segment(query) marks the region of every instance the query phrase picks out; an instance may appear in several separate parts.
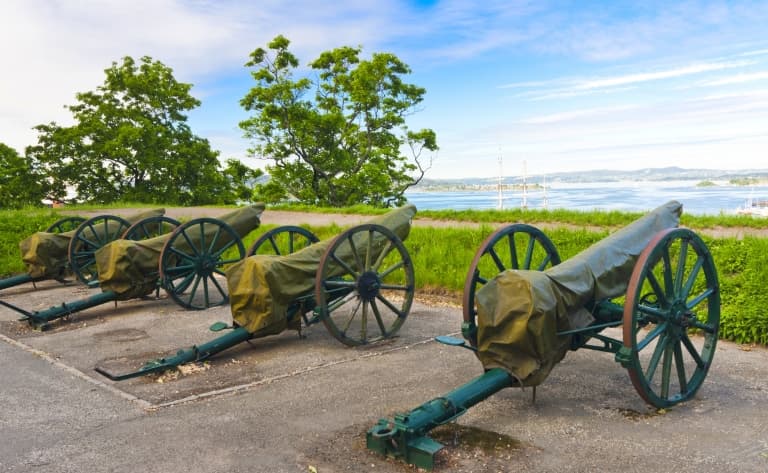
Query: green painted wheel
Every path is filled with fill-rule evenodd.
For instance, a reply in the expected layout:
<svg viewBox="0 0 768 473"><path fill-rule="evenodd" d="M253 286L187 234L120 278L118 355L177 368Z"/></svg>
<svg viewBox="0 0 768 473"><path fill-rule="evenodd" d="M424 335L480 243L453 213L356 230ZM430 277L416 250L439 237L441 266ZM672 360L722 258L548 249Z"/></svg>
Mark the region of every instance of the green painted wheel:
<svg viewBox="0 0 768 473"><path fill-rule="evenodd" d="M60 219L54 223L45 230L46 233L63 233L75 230L86 220L84 217L73 216Z"/></svg>
<svg viewBox="0 0 768 473"><path fill-rule="evenodd" d="M554 245L548 237L539 229L530 225L517 223L504 227L489 235L479 248L471 262L465 282L463 294L463 318L464 322L462 329L463 336L475 347L477 343L477 308L475 298L476 291L499 273L509 269L533 270L542 271L561 262L560 257Z"/></svg>
<svg viewBox="0 0 768 473"><path fill-rule="evenodd" d="M640 396L651 405L661 408L671 406L691 398L701 386L711 365L718 337L720 310L720 298L717 274L711 254L702 239L688 229L676 228L657 233L641 254L630 279L624 307L623 336L624 346L617 355L617 359L627 368L633 384Z"/></svg>
<svg viewBox="0 0 768 473"><path fill-rule="evenodd" d="M247 251L247 256L252 256L258 254L283 255L291 254L310 245L319 241L319 238L310 231L304 228L296 226L282 226L271 230L260 236Z"/></svg>
<svg viewBox="0 0 768 473"><path fill-rule="evenodd" d="M315 280L315 297L319 316L331 334L343 343L352 346L367 344L394 336L404 322L410 310L414 294L414 271L410 257L401 240L391 231L385 227L373 224L365 224L353 228L337 236L321 258Z"/></svg>
<svg viewBox="0 0 768 473"><path fill-rule="evenodd" d="M135 223L125 230L122 236L123 239L139 241L145 240L169 233L180 225L179 221L170 217L164 216L153 216L141 220Z"/></svg>
<svg viewBox="0 0 768 473"><path fill-rule="evenodd" d="M68 247L68 255L70 267L76 278L85 284L97 281L98 276L95 258L95 252L106 244L119 238L131 224L121 217L109 215L102 215L87 220L78 227Z"/></svg>
<svg viewBox="0 0 768 473"><path fill-rule="evenodd" d="M159 267L161 284L168 294L180 305L188 309L200 310L225 304L229 301L224 270L227 266L240 260L245 256L245 250L239 235L231 226L219 220L211 218L198 218L190 221L176 228L171 235L161 251Z"/></svg>

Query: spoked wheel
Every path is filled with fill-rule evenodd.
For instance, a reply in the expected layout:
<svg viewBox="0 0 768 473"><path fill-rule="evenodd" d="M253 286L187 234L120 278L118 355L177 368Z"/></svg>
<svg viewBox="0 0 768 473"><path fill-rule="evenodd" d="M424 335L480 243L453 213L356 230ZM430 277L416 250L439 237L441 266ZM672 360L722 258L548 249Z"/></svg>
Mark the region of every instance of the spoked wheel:
<svg viewBox="0 0 768 473"><path fill-rule="evenodd" d="M535 227L525 224L513 224L498 230L487 237L476 253L469 268L464 287L463 298L463 312L464 324L462 328L463 335L474 347L477 343L477 308L475 298L476 291L496 275L508 269L534 270L542 271L548 267L559 264L561 260L553 243L543 232Z"/></svg>
<svg viewBox="0 0 768 473"><path fill-rule="evenodd" d="M83 223L86 219L82 217L73 216L60 219L54 223L45 230L46 233L63 233L75 230Z"/></svg>
<svg viewBox="0 0 768 473"><path fill-rule="evenodd" d="M170 217L164 216L153 216L141 220L135 223L126 229L121 238L136 241L145 240L169 233L180 225L179 221Z"/></svg>
<svg viewBox="0 0 768 473"><path fill-rule="evenodd" d="M95 252L106 244L119 238L130 225L128 221L118 216L104 215L86 220L79 226L70 242L68 250L69 264L77 279L86 284L96 281L98 277L95 259Z"/></svg>
<svg viewBox="0 0 768 473"><path fill-rule="evenodd" d="M199 218L186 223L176 228L162 249L160 257L160 273L161 285L178 304L185 308L199 310L225 304L229 301L224 270L226 266L241 260L245 255L245 250L240 237L232 227L219 220L211 218Z"/></svg>
<svg viewBox="0 0 768 473"><path fill-rule="evenodd" d="M252 256L258 254L285 255L293 253L310 245L319 241L318 237L308 230L297 226L283 226L270 230L264 234L248 249L247 256Z"/></svg>
<svg viewBox="0 0 768 473"><path fill-rule="evenodd" d="M642 398L658 408L670 406L691 398L701 386L711 365L718 337L720 310L720 298L717 274L712 257L705 244L697 235L688 229L677 228L660 232L654 237L641 254L631 276L624 306L623 333L623 346L616 358L627 368L633 384Z"/></svg>
<svg viewBox="0 0 768 473"><path fill-rule="evenodd" d="M385 227L373 224L365 224L353 228L343 233L336 238L321 258L316 276L315 287L315 296L321 319L332 335L343 343L352 346L367 344L393 336L403 324L410 310L414 293L414 269L408 253L400 239L391 231Z"/></svg>

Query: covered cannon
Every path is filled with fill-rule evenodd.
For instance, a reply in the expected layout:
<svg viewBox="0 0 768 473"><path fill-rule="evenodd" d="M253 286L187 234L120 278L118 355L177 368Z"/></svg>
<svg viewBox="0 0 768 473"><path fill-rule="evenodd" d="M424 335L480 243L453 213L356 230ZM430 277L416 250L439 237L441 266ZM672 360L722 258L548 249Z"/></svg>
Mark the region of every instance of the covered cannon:
<svg viewBox="0 0 768 473"><path fill-rule="evenodd" d="M408 316L414 293L414 272L410 258L402 242L407 238L416 207L409 205L372 219L369 223L354 227L331 239L300 248L291 243L281 251L275 242L279 233L302 236L301 241L308 244L317 239L296 227L279 228L262 237L251 251L253 255L232 266L227 273L233 324L218 322L210 328L214 331L233 329L228 333L204 344L181 350L175 356L150 361L137 371L120 375L113 374L99 366L97 371L113 380L121 380L162 371L190 362L204 360L221 351L247 340L280 333L288 328L296 329L322 322L334 337L348 345L363 345L394 336ZM260 254L259 246L274 247L275 255Z"/></svg>
<svg viewBox="0 0 768 473"><path fill-rule="evenodd" d="M264 204L258 204L230 212L219 219L205 218L195 219L177 227L171 232L141 241L129 240L115 240L97 250L94 256L102 292L89 298L59 305L43 311L24 314L29 323L38 328L44 328L50 321L108 302L141 297L151 293L159 287L163 287L177 303L188 309L201 309L229 302L223 285L224 267L241 259L246 255L241 238L259 226Z"/></svg>
<svg viewBox="0 0 768 473"><path fill-rule="evenodd" d="M463 414L467 409L507 386L534 386L542 383L568 350L583 348L614 353L616 361L628 370L631 381L642 398L655 407L668 407L691 398L701 385L712 363L718 334L720 302L717 275L712 257L703 241L694 232L677 227L683 206L671 201L561 264L553 244L538 230L518 224L498 231L481 246L470 268L465 287L463 334L470 344L448 337L438 337L438 341L474 350L486 373L444 396L428 402L406 414L398 414L392 420L383 419L366 433L368 448L426 468L432 468L434 455L443 446L426 436L430 430ZM622 341L600 333L610 327L622 327ZM489 259L498 272L492 277L482 271L482 259ZM517 233L528 235L528 243L521 245L513 236Z"/></svg>
<svg viewBox="0 0 768 473"><path fill-rule="evenodd" d="M47 279L62 280L69 275L73 274L81 281L86 284L96 279L94 252L102 246L118 238L141 238L141 233L127 232L131 228L135 229L160 219L166 219L164 209L154 209L123 218L111 215L101 215L87 219L80 217L66 217L56 222L44 231L34 233L19 243L22 258L28 273L0 280L0 289L5 289L29 282L35 282Z"/></svg>

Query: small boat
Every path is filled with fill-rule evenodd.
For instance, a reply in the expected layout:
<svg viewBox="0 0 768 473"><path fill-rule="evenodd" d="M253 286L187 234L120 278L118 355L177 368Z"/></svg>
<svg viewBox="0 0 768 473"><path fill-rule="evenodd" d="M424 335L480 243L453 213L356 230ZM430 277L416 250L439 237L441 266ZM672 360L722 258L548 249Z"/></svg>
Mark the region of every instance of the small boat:
<svg viewBox="0 0 768 473"><path fill-rule="evenodd" d="M736 210L737 214L757 216L768 217L768 199L755 199L751 197L746 200L744 205Z"/></svg>

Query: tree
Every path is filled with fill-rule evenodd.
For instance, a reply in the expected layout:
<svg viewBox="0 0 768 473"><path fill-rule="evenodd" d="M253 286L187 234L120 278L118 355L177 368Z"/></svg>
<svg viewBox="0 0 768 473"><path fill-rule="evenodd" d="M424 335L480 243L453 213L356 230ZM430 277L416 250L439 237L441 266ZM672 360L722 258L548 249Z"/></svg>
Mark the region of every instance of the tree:
<svg viewBox="0 0 768 473"><path fill-rule="evenodd" d="M28 205L41 205L46 194L44 178L38 170L34 169L30 161L19 155L16 150L0 142L0 208L18 208Z"/></svg>
<svg viewBox="0 0 768 473"><path fill-rule="evenodd" d="M237 159L228 159L226 162L227 165L223 173L229 185L230 193L224 201L226 203L253 202L255 197L253 190L256 180L263 175L263 171L259 169L250 168Z"/></svg>
<svg viewBox="0 0 768 473"><path fill-rule="evenodd" d="M103 203L126 200L186 205L215 203L226 190L226 181L219 171L218 153L212 150L208 141L194 135L187 124L186 112L200 105L199 101L190 95L191 84L176 82L170 68L148 57L143 57L138 65L132 57L125 57L120 64L113 62L111 67L105 70L106 81L94 91L76 94L78 104L65 107L73 113L76 124L67 128L51 123L37 126L38 144L27 148L27 155L49 170L52 181L58 192L62 194L65 184L73 185L80 200Z"/></svg>
<svg viewBox="0 0 768 473"><path fill-rule="evenodd" d="M270 198L293 197L304 203L328 206L345 206L362 203L383 207L404 203L404 191L419 182L431 165L431 158L425 162L421 152L438 150L436 135L431 129L412 131L407 128L405 119L423 99L426 89L404 82L403 77L411 72L409 67L391 53L374 53L368 61L360 58L361 48L342 47L323 53L309 65L316 75L313 81L307 77L294 79L294 72L299 65L298 59L288 50L289 40L279 35L268 44L271 54L260 47L252 52L247 67L259 68L251 72L256 84L241 101L241 106L256 114L239 124L246 137L254 141L250 154L272 162L267 168L271 181L257 188L256 193ZM410 160L402 152L403 148L411 151Z"/></svg>

